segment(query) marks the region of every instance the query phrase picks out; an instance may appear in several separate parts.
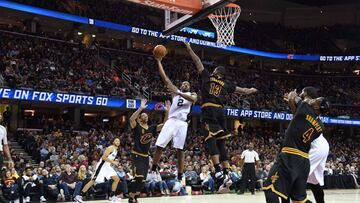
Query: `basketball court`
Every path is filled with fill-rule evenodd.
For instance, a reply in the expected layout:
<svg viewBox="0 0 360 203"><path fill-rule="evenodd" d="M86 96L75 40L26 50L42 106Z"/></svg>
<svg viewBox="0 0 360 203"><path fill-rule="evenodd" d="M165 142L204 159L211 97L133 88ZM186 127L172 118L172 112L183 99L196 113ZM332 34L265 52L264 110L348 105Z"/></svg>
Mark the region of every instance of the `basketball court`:
<svg viewBox="0 0 360 203"><path fill-rule="evenodd" d="M235 203L239 202L248 203L260 203L265 202L264 192L257 192L256 195L251 195L249 192L244 195L230 194L209 195L187 196L170 197L144 198L139 199L139 203ZM325 190L325 202L330 203L347 203L360 202L360 190L352 190ZM308 190L308 198L315 203L312 193ZM104 203L109 201L93 201L93 203ZM124 203L127 202L127 199L124 199L120 202Z"/></svg>

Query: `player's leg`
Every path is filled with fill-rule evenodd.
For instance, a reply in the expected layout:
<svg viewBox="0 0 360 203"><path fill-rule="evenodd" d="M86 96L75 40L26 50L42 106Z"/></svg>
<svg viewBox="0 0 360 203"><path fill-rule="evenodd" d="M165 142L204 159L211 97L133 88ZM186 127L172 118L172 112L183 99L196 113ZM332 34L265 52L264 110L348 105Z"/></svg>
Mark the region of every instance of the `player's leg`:
<svg viewBox="0 0 360 203"><path fill-rule="evenodd" d="M226 122L224 114L222 109L217 109L216 112L216 116L218 124L220 124L220 128L224 131L222 132L217 135L216 134L217 141L217 145L219 149L220 155L220 161L222 165L224 175L228 175L228 174L230 170L230 164L228 158L228 152L226 148L226 140L230 137L232 136L230 132L228 132L226 126Z"/></svg>
<svg viewBox="0 0 360 203"><path fill-rule="evenodd" d="M97 178L103 174L102 170L104 166L105 162L103 161L102 161L97 164L95 172L91 180L86 183L84 187L83 187L81 191L81 195L74 198L74 200L78 202L82 202L82 197L86 196L86 194L91 187L95 184Z"/></svg>
<svg viewBox="0 0 360 203"><path fill-rule="evenodd" d="M289 168L288 163L289 161L287 156L283 154L279 154L274 164L270 170L269 173L268 178L264 181L264 185L263 190L265 193L267 203L278 203L282 198L282 201L289 199L288 195L292 187L292 181L290 177L291 177L290 171L287 169Z"/></svg>
<svg viewBox="0 0 360 203"><path fill-rule="evenodd" d="M324 198L324 192L322 186L319 185L321 184L316 184L316 185L308 183L308 185L312 192L316 201L316 203L325 203Z"/></svg>
<svg viewBox="0 0 360 203"><path fill-rule="evenodd" d="M299 158L296 165L294 164L295 168L292 168L292 178L294 178L294 180L290 194L290 195L292 202L297 203L311 203L311 201L307 199L306 186L307 188L307 180L310 169L310 162L307 160L302 159L304 158ZM297 160L292 160L295 161Z"/></svg>
<svg viewBox="0 0 360 203"><path fill-rule="evenodd" d="M173 146L176 150L177 148L178 169L178 180L181 181L183 176L184 166L185 154L183 148L184 150L184 147L187 135L188 125L186 122L180 121L178 121L176 126L177 130L174 134L173 139Z"/></svg>
<svg viewBox="0 0 360 203"><path fill-rule="evenodd" d="M279 196L271 190L264 190L265 194L266 202L269 203L280 203L279 198Z"/></svg>
<svg viewBox="0 0 360 203"><path fill-rule="evenodd" d="M129 203L137 203L137 199L140 195L140 193L142 189L144 186L144 182L146 179L147 174L149 169L149 157L142 157L138 155L134 155L133 153L133 170L135 178L135 180L131 182L131 191L129 194Z"/></svg>
<svg viewBox="0 0 360 203"><path fill-rule="evenodd" d="M202 133L205 138L205 142L207 150L211 157L211 159L215 169L215 174L216 182L222 182L224 178L223 172L221 171L220 160L220 152L218 148L217 143L216 137L218 134L223 132L223 130L219 124L217 118L216 119L218 108L211 107L207 107L202 109L201 115L202 123Z"/></svg>
<svg viewBox="0 0 360 203"><path fill-rule="evenodd" d="M156 144L156 150L153 156L152 165L151 171L156 171L158 167L158 162L160 161L163 149L164 149L171 140L175 129L173 125L175 125L176 124L174 119L170 119L166 121L158 137L155 146Z"/></svg>
<svg viewBox="0 0 360 203"><path fill-rule="evenodd" d="M118 198L116 198L116 193L117 187L120 181L120 179L118 175L113 175L112 177L111 175L112 182L113 180L111 190L109 197L110 196L113 200ZM115 170L114 172L116 173Z"/></svg>

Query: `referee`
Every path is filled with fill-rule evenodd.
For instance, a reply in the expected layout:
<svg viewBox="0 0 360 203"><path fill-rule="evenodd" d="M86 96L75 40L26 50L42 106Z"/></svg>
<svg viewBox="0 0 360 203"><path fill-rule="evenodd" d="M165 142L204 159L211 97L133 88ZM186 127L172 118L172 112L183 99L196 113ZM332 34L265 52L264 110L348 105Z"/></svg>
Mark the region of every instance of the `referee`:
<svg viewBox="0 0 360 203"><path fill-rule="evenodd" d="M6 128L2 125L0 125L0 170L1 172L3 168L4 158L4 154L8 161L6 162L8 163L7 165L8 169L12 169L14 166L14 164L11 157L10 152L8 145L7 138L7 132ZM0 190L0 202L6 202L3 196L2 195L2 190Z"/></svg>
<svg viewBox="0 0 360 203"><path fill-rule="evenodd" d="M255 194L255 190L254 192L256 180L255 175L255 162L258 166L259 158L258 153L253 149L254 147L253 143L250 143L247 150L243 151L241 157L241 166L243 165L241 182L240 189L238 193L239 194L244 194L247 185L249 182L249 189L252 194Z"/></svg>

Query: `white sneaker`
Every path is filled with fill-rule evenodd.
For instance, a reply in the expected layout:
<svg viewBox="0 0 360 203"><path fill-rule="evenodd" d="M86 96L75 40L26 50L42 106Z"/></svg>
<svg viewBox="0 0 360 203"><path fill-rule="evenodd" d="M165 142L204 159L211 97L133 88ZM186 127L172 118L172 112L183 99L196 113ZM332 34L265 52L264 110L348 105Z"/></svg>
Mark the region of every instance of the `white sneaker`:
<svg viewBox="0 0 360 203"><path fill-rule="evenodd" d="M74 201L81 203L83 203L82 196L78 195L76 195L74 199Z"/></svg>
<svg viewBox="0 0 360 203"><path fill-rule="evenodd" d="M25 203L29 203L31 199L30 198L28 195L24 200Z"/></svg>
<svg viewBox="0 0 360 203"><path fill-rule="evenodd" d="M109 198L109 200L110 202L115 203L120 203L121 201L121 199L117 197L115 195Z"/></svg>
<svg viewBox="0 0 360 203"><path fill-rule="evenodd" d="M40 197L40 202L46 202L46 198L43 196Z"/></svg>

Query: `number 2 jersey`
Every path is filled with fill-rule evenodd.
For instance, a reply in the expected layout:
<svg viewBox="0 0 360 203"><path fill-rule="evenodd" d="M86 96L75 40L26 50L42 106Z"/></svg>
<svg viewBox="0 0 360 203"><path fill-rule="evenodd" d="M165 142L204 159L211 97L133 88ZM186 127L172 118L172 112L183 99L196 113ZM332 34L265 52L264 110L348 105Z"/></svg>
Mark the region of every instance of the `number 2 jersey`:
<svg viewBox="0 0 360 203"><path fill-rule="evenodd" d="M201 73L202 84L201 85L201 90L202 104L209 103L210 103L222 106L226 99L225 96L228 94L234 93L236 88L234 84L229 81L210 74L207 69L204 69Z"/></svg>
<svg viewBox="0 0 360 203"><path fill-rule="evenodd" d="M186 121L191 110L192 104L192 102L187 100L179 95L175 96L174 96L172 100L172 104L170 108L169 115L169 119L173 118L176 119L184 121ZM184 92L184 94L186 94L190 96L192 94L189 92Z"/></svg>
<svg viewBox="0 0 360 203"><path fill-rule="evenodd" d="M311 146L311 142L317 138L322 134L324 130L324 126L322 122L319 118L315 113L311 105L304 101L300 101L297 105L297 110L285 133L285 139L283 144L283 148L291 150L293 148L300 150L303 152L308 153Z"/></svg>

